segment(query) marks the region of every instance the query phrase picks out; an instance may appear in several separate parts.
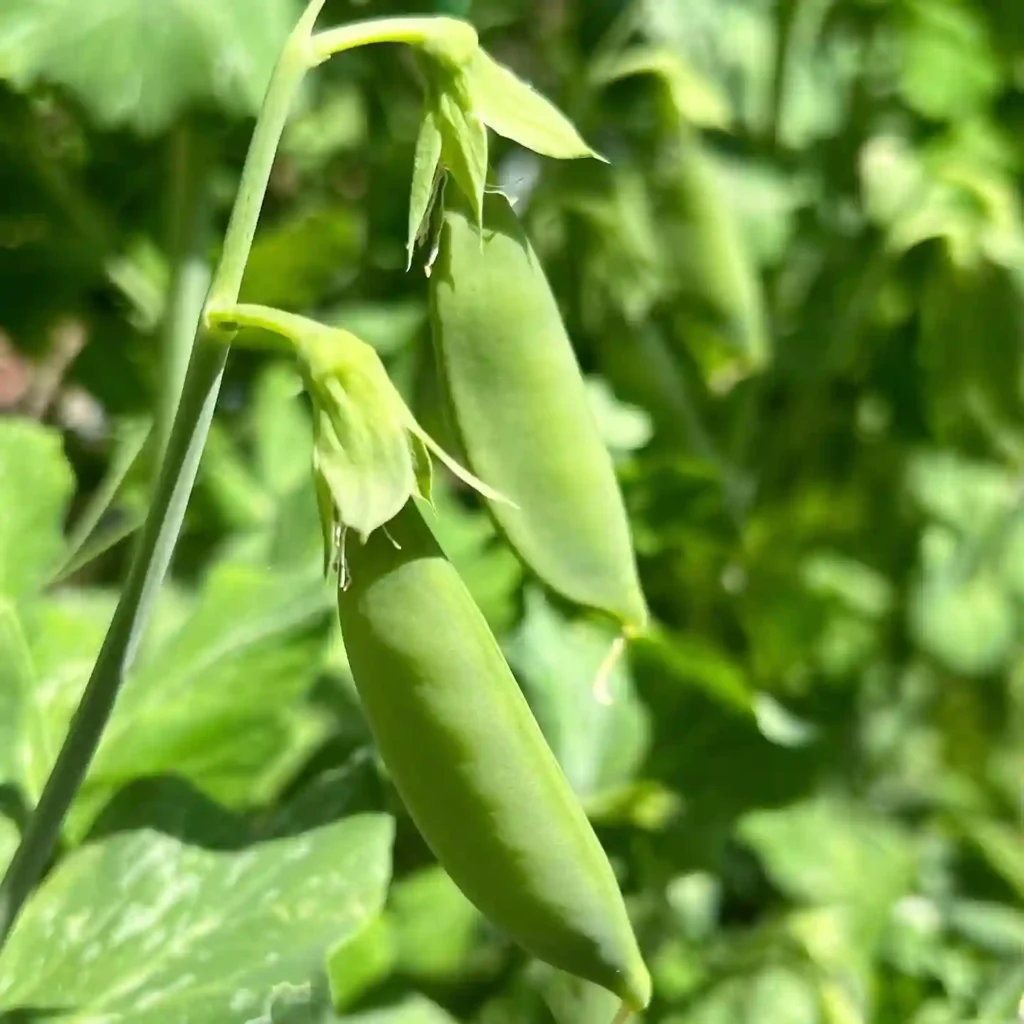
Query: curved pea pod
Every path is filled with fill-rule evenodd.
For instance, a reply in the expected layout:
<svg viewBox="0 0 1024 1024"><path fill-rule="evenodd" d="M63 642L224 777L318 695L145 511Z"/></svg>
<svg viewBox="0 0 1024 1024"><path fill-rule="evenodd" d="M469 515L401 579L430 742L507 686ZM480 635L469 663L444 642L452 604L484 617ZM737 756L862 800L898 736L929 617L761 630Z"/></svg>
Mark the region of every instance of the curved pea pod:
<svg viewBox="0 0 1024 1024"><path fill-rule="evenodd" d="M756 267L745 246L735 212L721 180L722 174L696 133L683 128L670 169L666 170L667 210L666 241L672 253L684 302L685 323L679 337L710 374L734 362L738 371L745 374L762 370L771 358L770 338L761 283Z"/></svg>
<svg viewBox="0 0 1024 1024"><path fill-rule="evenodd" d="M647 610L638 578L627 517L611 459L597 431L581 373L548 281L508 200L498 193L486 196L482 236L465 204L457 202L442 215L437 262L431 277L432 335L451 412L469 468L518 507L488 503L497 524L526 566L546 585L573 603L604 611L638 632L646 626Z"/></svg>
<svg viewBox="0 0 1024 1024"><path fill-rule="evenodd" d="M641 1010L650 999L650 978L639 951L613 871L577 799L543 735L490 630L454 567L445 557L412 500L392 522L349 550L350 584L339 592L340 621L352 673L381 756L419 831L456 884L489 919L532 955L614 992L630 1009Z"/></svg>

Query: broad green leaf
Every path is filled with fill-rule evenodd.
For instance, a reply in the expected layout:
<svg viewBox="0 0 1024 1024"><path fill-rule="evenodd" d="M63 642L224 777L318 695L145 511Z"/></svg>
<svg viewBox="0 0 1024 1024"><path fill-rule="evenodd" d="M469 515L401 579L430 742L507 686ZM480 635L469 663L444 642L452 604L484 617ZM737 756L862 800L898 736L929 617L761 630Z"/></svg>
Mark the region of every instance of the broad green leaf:
<svg viewBox="0 0 1024 1024"><path fill-rule="evenodd" d="M101 125L125 127L149 134L163 130L188 107L216 105L235 115L252 115L258 110L279 52L300 11L294 0L221 0L215 3L181 3L176 0L92 0L84 5L75 0L6 0L0 8L0 76L22 89L41 81L67 87Z"/></svg>
<svg viewBox="0 0 1024 1024"><path fill-rule="evenodd" d="M599 799L603 793L633 781L649 744L649 720L636 696L624 656L603 679L601 674L616 638L616 631L582 618L570 619L559 613L539 589L529 588L525 600L525 618L510 647L510 659L522 678L524 689L549 742L569 780L583 800Z"/></svg>
<svg viewBox="0 0 1024 1024"><path fill-rule="evenodd" d="M915 850L910 838L897 825L860 807L822 797L781 809L756 811L746 815L739 825L740 836L756 851L772 881L792 899L806 904L840 908L848 912L860 944L876 942L897 900L907 893L915 875Z"/></svg>
<svg viewBox="0 0 1024 1024"><path fill-rule="evenodd" d="M591 157L598 155L587 144L570 120L548 100L520 79L510 70L496 61L482 49L478 50L464 71L472 112L496 133L542 155L560 159Z"/></svg>
<svg viewBox="0 0 1024 1024"><path fill-rule="evenodd" d="M0 602L0 710L5 711L0 720L0 777L16 784L31 804L37 800L61 745L68 721L90 674L114 609L114 594L83 590L66 592L36 603L28 613L20 612L11 604Z"/></svg>
<svg viewBox="0 0 1024 1024"><path fill-rule="evenodd" d="M429 105L424 114L417 140L414 158L409 208L407 239L407 270L411 265L415 248L423 240L425 233L429 228L431 207L438 193L438 178L443 145L443 139L434 110Z"/></svg>
<svg viewBox="0 0 1024 1024"><path fill-rule="evenodd" d="M325 650L330 604L316 573L278 574L251 567L227 564L215 567L196 603L183 609L172 591L164 591L149 635L121 695L72 818L71 831L82 830L117 788L140 775L176 774L188 779L209 795L235 806L271 796L322 733L321 720L298 702L313 684ZM114 596L105 592L66 591L35 604L28 615L18 619L7 606L0 616L0 645L6 658L0 671L0 709L9 711L0 722L0 775L13 779L32 803L38 797L94 663L113 610Z"/></svg>
<svg viewBox="0 0 1024 1024"><path fill-rule="evenodd" d="M72 475L64 456L59 433L27 420L1 419L0 424L0 526L0 595L15 600L31 595L45 581L60 555L63 546L62 527L66 506L72 491ZM4 14L0 11L0 36Z"/></svg>
<svg viewBox="0 0 1024 1024"><path fill-rule="evenodd" d="M66 858L29 902L12 935L0 967L0 1007L14 1011L56 1011L82 1024L247 1024L269 1010L272 995L280 1002L282 985L301 986L320 973L326 946L360 929L381 908L390 874L391 820L384 815L364 815L297 837L261 844L239 852L213 852L149 831L122 834L83 848Z"/></svg>
<svg viewBox="0 0 1024 1024"><path fill-rule="evenodd" d="M148 774L173 773L189 779L208 795L229 805L258 802L273 794L321 735L321 723L298 702L313 685L324 656L331 605L319 579L312 573L273 574L253 567L226 564L214 571L184 625L139 661L110 721L83 795L96 801L130 778Z"/></svg>

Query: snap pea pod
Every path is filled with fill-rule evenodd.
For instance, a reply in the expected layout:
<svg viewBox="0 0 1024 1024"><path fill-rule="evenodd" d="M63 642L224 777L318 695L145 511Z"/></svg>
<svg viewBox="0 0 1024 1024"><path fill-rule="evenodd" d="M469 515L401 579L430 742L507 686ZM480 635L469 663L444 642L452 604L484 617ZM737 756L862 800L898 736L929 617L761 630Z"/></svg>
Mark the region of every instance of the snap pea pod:
<svg viewBox="0 0 1024 1024"><path fill-rule="evenodd" d="M525 565L548 587L574 603L606 612L637 632L646 627L647 610L639 582L626 513L611 459L597 431L579 367L549 283L508 200L498 193L486 196L482 237L466 204L447 190L453 201L442 217L437 261L430 278L432 336L449 405L469 468L518 507L488 503L496 522Z"/></svg>
<svg viewBox="0 0 1024 1024"><path fill-rule="evenodd" d="M533 956L612 991L632 1010L642 1010L650 999L650 978L639 951L613 871L577 799L543 735L488 626L453 566L445 557L412 500L386 528L349 547L350 584L339 592L340 620L352 673L381 756L418 829L452 879L486 916Z"/></svg>

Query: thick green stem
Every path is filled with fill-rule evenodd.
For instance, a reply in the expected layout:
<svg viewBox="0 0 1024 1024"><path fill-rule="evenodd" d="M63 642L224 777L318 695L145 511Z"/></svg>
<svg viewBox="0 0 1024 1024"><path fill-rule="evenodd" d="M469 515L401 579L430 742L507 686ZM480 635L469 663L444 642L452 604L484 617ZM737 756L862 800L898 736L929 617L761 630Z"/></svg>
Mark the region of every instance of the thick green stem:
<svg viewBox="0 0 1024 1024"><path fill-rule="evenodd" d="M228 350L226 339L208 337L217 330L201 326L192 354L156 490L125 585L99 655L65 741L13 859L0 885L0 950L8 938L22 906L50 860L65 817L92 760L122 684L131 665L173 553L216 404ZM324 0L313 0L286 45L272 77L247 158L219 264L207 303L221 307L236 302L281 133L303 76L316 62L310 44L312 27Z"/></svg>

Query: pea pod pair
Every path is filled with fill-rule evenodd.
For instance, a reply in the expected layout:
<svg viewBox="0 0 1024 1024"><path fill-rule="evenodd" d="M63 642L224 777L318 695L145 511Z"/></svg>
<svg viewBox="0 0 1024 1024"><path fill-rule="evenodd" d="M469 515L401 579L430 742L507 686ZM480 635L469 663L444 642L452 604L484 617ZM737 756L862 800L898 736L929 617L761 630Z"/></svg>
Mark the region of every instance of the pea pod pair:
<svg viewBox="0 0 1024 1024"><path fill-rule="evenodd" d="M639 582L627 518L611 459L597 431L578 363L546 276L508 200L498 193L486 196L482 235L467 203L448 189L452 202L443 214L430 290L434 345L450 409L469 469L510 501L487 503L499 527L526 566L551 589L575 604L607 613L635 633L645 629L648 613Z"/></svg>
<svg viewBox="0 0 1024 1024"><path fill-rule="evenodd" d="M387 527L348 548L350 583L338 596L340 620L351 670L380 753L418 829L450 876L477 907L532 955L616 993L626 1007L638 1011L649 1003L651 981L638 949L613 871L570 785L546 741L481 612L411 500Z"/></svg>

